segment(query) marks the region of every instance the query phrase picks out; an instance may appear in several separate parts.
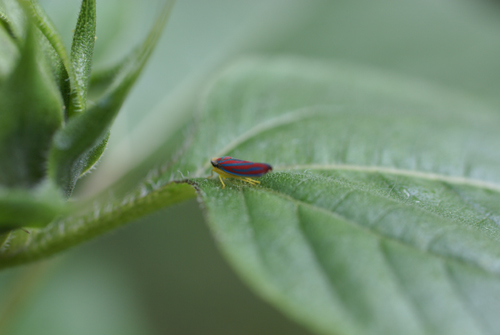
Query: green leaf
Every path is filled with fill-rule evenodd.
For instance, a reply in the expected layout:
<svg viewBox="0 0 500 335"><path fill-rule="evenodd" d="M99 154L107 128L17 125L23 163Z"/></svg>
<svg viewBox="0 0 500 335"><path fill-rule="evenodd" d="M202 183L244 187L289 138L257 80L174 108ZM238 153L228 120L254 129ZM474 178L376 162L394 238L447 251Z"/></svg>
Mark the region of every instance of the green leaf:
<svg viewBox="0 0 500 335"><path fill-rule="evenodd" d="M57 52L52 45L40 31L38 40L40 44L41 49L44 53L48 61L52 75L54 80L57 85L61 95L64 101L64 106L68 106L69 92L69 83L68 74L66 70L62 60Z"/></svg>
<svg viewBox="0 0 500 335"><path fill-rule="evenodd" d="M106 92L95 105L89 108L87 112L70 120L65 128L60 130L56 135L50 155L49 168L49 175L64 191L67 196L71 195L77 180L90 165L89 159L96 161L96 155L89 155L90 152L99 152L98 147L103 148L107 139L106 135L115 117L119 111L126 97L139 75L156 44L174 3L170 1L164 8L155 23L149 35L141 46L134 51L117 74L115 79Z"/></svg>
<svg viewBox="0 0 500 335"><path fill-rule="evenodd" d="M11 37L19 49L22 47L25 34L26 16L31 14L34 15L34 20L42 29L37 32L36 38L45 54L54 79L57 84L65 102L65 106L67 106L69 97L70 87L67 70L59 53L62 53L62 57L67 57L65 49L61 39L58 35L48 18L44 16L43 10L34 3L30 4L37 7L29 7L27 2L18 3L16 0L6 0L5 5L6 9L4 14L0 13L0 22L3 15L3 20ZM43 21L40 15L45 17ZM54 48L55 45L59 51ZM6 43L3 44L7 47Z"/></svg>
<svg viewBox="0 0 500 335"><path fill-rule="evenodd" d="M8 189L0 188L0 211L2 214L0 217L0 232L4 233L13 229L25 227L43 227L55 219L55 218L63 209L64 202L59 190L52 184L45 182L40 185L33 190L19 189Z"/></svg>
<svg viewBox="0 0 500 335"><path fill-rule="evenodd" d="M318 333L335 334L495 334L500 327L500 174L500 140L497 127L500 117L495 110L468 100L458 93L426 83L339 63L317 63L296 59L252 59L237 63L218 78L201 104L200 120L190 148L161 180L167 180L179 170L187 177L208 176L210 157L230 156L273 164L275 170L261 179L261 185L254 187L237 180L226 180L226 189L216 180L196 179L210 227L223 252L245 280L267 300Z"/></svg>
<svg viewBox="0 0 500 335"><path fill-rule="evenodd" d="M17 41L19 46L22 46L21 40L25 37L26 31L26 24L25 13L23 9L22 4L15 0L2 0L0 3L0 26L3 25L6 29L11 37L13 39Z"/></svg>
<svg viewBox="0 0 500 335"><path fill-rule="evenodd" d="M11 231L8 245L0 249L0 268L3 268L36 260L46 257L56 252L63 250L111 230L131 221L137 219L157 210L195 197L195 192L192 186L185 184L172 183L162 187L158 185L146 184L142 186L140 190L124 199L107 202L90 210L88 205L81 204L75 205L74 214L57 219L42 229L32 230L29 235L22 231Z"/></svg>
<svg viewBox="0 0 500 335"><path fill-rule="evenodd" d="M497 128L500 118L496 110L468 99L462 94L432 84L343 63L312 62L296 58L251 58L234 64L219 76L199 103L200 113L196 127L180 157L142 185L131 197L56 221L28 238L15 231L7 249L0 253L3 267L47 256L159 208L193 197L192 186L169 182L187 177L198 193L217 243L244 280L268 301L316 332L326 334L494 334L500 326L498 316L500 309L500 158ZM251 186L238 180L227 180L225 190L217 179L209 180L210 158L224 155L273 164L274 171L260 179L261 185Z"/></svg>
<svg viewBox="0 0 500 335"><path fill-rule="evenodd" d="M0 86L0 148L0 185L11 187L33 187L41 181L46 174L46 167L47 153L54 134L62 125L62 103L56 87L49 73L42 53L40 53L35 38L35 28L30 28L26 41L17 64L10 75Z"/></svg>
<svg viewBox="0 0 500 335"><path fill-rule="evenodd" d="M19 56L19 51L22 47L23 44L20 38L23 34L20 27L22 24L16 20L17 12L21 11L20 7L10 1L6 3L1 3L0 10L0 85L12 70ZM9 12L14 18L14 20L10 18Z"/></svg>
<svg viewBox="0 0 500 335"><path fill-rule="evenodd" d="M16 43L12 38L7 31L0 26L0 45L2 46L0 49L0 84L3 82L10 72L19 56L19 50Z"/></svg>
<svg viewBox="0 0 500 335"><path fill-rule="evenodd" d="M108 89L111 85L116 79L118 75L125 67L131 60L131 57L127 57L112 66L108 68L100 69L93 71L90 78L88 90L88 94L89 100L97 101ZM134 51L137 52L137 50Z"/></svg>
<svg viewBox="0 0 500 335"><path fill-rule="evenodd" d="M87 154L83 159L86 163L86 164L83 168L81 174L81 176L90 170L98 161L100 159L106 148L106 146L110 136L110 132L108 131L103 140L98 143L98 145L93 147Z"/></svg>
<svg viewBox="0 0 500 335"><path fill-rule="evenodd" d="M2 248L8 240L9 236L10 236L10 232L5 232L7 233L0 234L0 248Z"/></svg>
<svg viewBox="0 0 500 335"><path fill-rule="evenodd" d="M77 93L81 95L81 100L84 104L80 107L84 110L87 97L87 88L90 76L92 64L94 47L96 35L96 7L95 0L83 0L82 3L74 35L71 50L71 58L73 70L76 78ZM70 110L69 113L73 115L75 111Z"/></svg>
<svg viewBox="0 0 500 335"><path fill-rule="evenodd" d="M30 0L30 8L33 19L37 27L53 48L53 57L58 57L57 61L53 62L55 66L59 67L55 74L59 79L58 86L63 98L67 113L67 118L73 117L75 112L83 112L83 107L86 103L81 98L85 95L80 92L80 87L77 83L77 79L72 66L71 62L61 38L50 19L39 5L36 0Z"/></svg>
<svg viewBox="0 0 500 335"><path fill-rule="evenodd" d="M15 40L20 36L16 36L16 33L14 28L12 24L5 13L2 12L0 8L0 27L3 27L13 40Z"/></svg>

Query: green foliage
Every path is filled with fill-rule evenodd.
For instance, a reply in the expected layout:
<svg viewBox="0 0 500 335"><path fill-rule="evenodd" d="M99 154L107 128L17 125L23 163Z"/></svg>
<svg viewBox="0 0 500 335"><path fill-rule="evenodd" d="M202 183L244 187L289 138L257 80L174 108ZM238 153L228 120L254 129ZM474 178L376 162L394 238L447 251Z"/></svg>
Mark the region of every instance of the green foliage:
<svg viewBox="0 0 500 335"><path fill-rule="evenodd" d="M2 45L0 57L0 208L4 209L0 222L1 232L23 227L42 227L51 222L62 208L61 203L62 196L69 197L78 179L98 161L105 149L110 134L109 129L122 104L149 57L168 18L173 2L168 2L145 41L120 64L120 68L100 99L88 107L87 100L87 91L91 73L96 26L96 0L83 0L69 57L53 24L35 0L17 2L9 0L5 4L5 11L0 9L0 41ZM50 193L38 191L47 187L41 185L50 185ZM53 190L55 184L60 190Z"/></svg>
<svg viewBox="0 0 500 335"><path fill-rule="evenodd" d="M63 199L61 198L57 188L49 182L37 186L35 189L29 191L22 188L10 189L0 188L0 211L2 214L0 218L0 230L2 234L18 227L43 227L49 222L53 221L57 215L61 213L64 209ZM1 246L8 237L8 234L3 234L0 243Z"/></svg>
<svg viewBox="0 0 500 335"><path fill-rule="evenodd" d="M137 219L161 208L181 202L194 197L195 193L191 185L172 183L164 187L155 189L146 188L139 192L132 194L125 199L117 200L96 207L91 211L82 213L75 205L66 216L58 218L42 229L34 229L28 234L21 230L12 231L5 242L5 246L0 253L0 268L3 268L36 260L46 257L116 228L132 220ZM92 207L87 204L77 204L82 207ZM41 207L40 211L45 210Z"/></svg>
<svg viewBox="0 0 500 335"><path fill-rule="evenodd" d="M85 110L85 107L87 88L90 76L93 57L93 53L96 36L96 5L95 0L83 0L74 35L71 48L71 58L73 70L77 81L76 84L76 92L82 95L80 99L84 104L81 109ZM69 111L70 116L76 111Z"/></svg>
<svg viewBox="0 0 500 335"><path fill-rule="evenodd" d="M17 39L17 37L12 26L12 24L8 18L4 13L0 11L0 24L5 30L9 36L13 39Z"/></svg>
<svg viewBox="0 0 500 335"><path fill-rule="evenodd" d="M172 167L201 176L206 175L210 153L275 163L275 172L265 176L260 187L250 187L239 181L227 181L228 188L222 189L218 180L198 180L198 186L206 209L208 221L225 254L246 280L266 298L295 318L321 333L330 334L492 334L498 327L500 284L499 172L500 156L496 149L500 144L496 128L500 121L498 113L438 87L426 86L344 64L310 63L302 59L250 59L236 64L219 77L206 97L197 132L178 166Z"/></svg>
<svg viewBox="0 0 500 335"><path fill-rule="evenodd" d="M95 31L95 1L83 0L69 57L51 23L35 2L30 2L36 28L27 28L26 38L20 44L21 31L7 13L0 15L0 41L6 41L6 48L0 51L0 98L5 101L0 120L0 155L8 158L0 163L0 211L7 214L0 219L0 268L44 258L164 207L198 196L218 245L243 279L268 301L319 334L495 334L500 327L498 316L500 309L500 161L498 127L500 116L498 110L474 97L432 83L344 62L321 62L299 57L245 58L218 74L202 97L193 97L200 109L181 151L166 165L152 172L135 190L124 196L95 198L92 203L77 202L63 210L61 197L70 197L78 179L100 159L110 135L109 128L157 42L172 6L167 4L144 43L117 64L97 73L91 73ZM227 180L224 190L217 179L206 179L210 171L209 159L226 155L273 164L274 171L260 179L262 183L254 187L237 180ZM389 68L392 59L382 56L374 62ZM320 48L313 42L299 44L298 50ZM29 234L14 228L27 226L40 227ZM435 74L444 83L452 81L446 74ZM319 29L318 34L330 34L334 29ZM342 25L341 19L328 23ZM15 154L22 152L23 162Z"/></svg>
<svg viewBox="0 0 500 335"><path fill-rule="evenodd" d="M53 74L59 87L64 103L63 107L66 111L66 118L73 116L68 112L75 110L82 111L84 103L82 99L83 94L78 90L81 90L81 86L77 85L77 79L71 62L61 38L50 19L46 15L42 8L38 4L36 0L29 0L30 5L28 10L32 17L40 32L45 37L40 39L42 43L47 43L51 46L46 48L52 57L52 64Z"/></svg>
<svg viewBox="0 0 500 335"><path fill-rule="evenodd" d="M109 136L107 132L127 95L135 82L151 53L169 16L173 3L169 2L160 15L149 35L140 46L135 49L125 60L121 62L118 69L114 73L113 79L109 81L109 85L105 90L103 96L84 113L73 118L67 123L66 127L60 130L55 136L49 159L49 174L64 191L66 195L70 196L78 178L96 162L102 153Z"/></svg>
<svg viewBox="0 0 500 335"><path fill-rule="evenodd" d="M41 182L45 175L45 159L44 154L49 150L54 132L62 126L62 116L61 100L55 84L51 78L41 53L37 51L37 44L35 40L35 28L28 29L26 41L21 52L21 56L10 75L1 83L0 90L0 149L0 185L7 187L22 187L29 188Z"/></svg>
<svg viewBox="0 0 500 335"><path fill-rule="evenodd" d="M500 188L497 183L500 157L494 149L500 145L495 126L500 120L497 112L446 90L340 63L316 63L294 58L261 59L255 58L236 63L217 78L205 98L199 121L188 148L177 162L145 185L122 205L116 203L96 209L93 213L57 221L28 239L18 234L16 242L3 256L5 266L50 254L163 206L193 197L190 186L168 183L180 171L191 177L206 209L208 222L224 252L242 276L266 298L300 321L321 333L446 334L487 334L497 327L496 299L486 299L481 305L473 301L485 295L500 296L498 205ZM261 179L262 185L253 187L236 180L228 180L224 191L218 181L201 178L209 172L208 159L217 156L229 155L257 161L273 162L276 171ZM69 230L65 234L55 234L56 229ZM78 229L70 230L79 221Z"/></svg>

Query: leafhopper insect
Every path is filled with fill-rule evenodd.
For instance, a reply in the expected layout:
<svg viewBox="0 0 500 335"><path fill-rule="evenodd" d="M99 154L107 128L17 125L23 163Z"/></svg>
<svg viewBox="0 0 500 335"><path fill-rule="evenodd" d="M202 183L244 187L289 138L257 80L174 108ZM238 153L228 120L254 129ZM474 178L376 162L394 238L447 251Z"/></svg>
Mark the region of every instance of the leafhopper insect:
<svg viewBox="0 0 500 335"><path fill-rule="evenodd" d="M229 156L218 158L213 158L211 161L212 169L210 178L213 176L213 172L217 173L224 189L225 185L223 181L224 178L235 178L251 184L252 185L260 184L260 182L252 178L260 177L272 170L272 166L268 164L251 162L233 158Z"/></svg>

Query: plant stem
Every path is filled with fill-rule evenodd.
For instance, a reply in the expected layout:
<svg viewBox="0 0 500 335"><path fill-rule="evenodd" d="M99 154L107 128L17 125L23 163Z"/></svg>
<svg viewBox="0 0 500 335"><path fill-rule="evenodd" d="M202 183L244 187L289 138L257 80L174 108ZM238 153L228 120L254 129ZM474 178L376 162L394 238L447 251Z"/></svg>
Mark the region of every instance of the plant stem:
<svg viewBox="0 0 500 335"><path fill-rule="evenodd" d="M31 235L19 230L12 232L13 236L0 255L0 269L41 259L81 243L162 208L194 198L196 194L193 186L183 183L171 183L152 191L146 191L143 195L139 194L119 204L99 206L89 213L88 211L82 214L67 217L53 222L43 229L37 230L32 230Z"/></svg>

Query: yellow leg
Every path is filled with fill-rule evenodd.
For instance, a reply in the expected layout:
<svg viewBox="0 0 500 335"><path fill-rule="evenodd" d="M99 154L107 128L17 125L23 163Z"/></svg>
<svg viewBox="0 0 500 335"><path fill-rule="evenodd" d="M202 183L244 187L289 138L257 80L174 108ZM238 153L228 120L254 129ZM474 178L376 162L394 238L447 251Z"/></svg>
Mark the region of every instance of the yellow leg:
<svg viewBox="0 0 500 335"><path fill-rule="evenodd" d="M225 187L225 185L223 181L223 179L219 174L219 178L223 186L222 189L226 188Z"/></svg>
<svg viewBox="0 0 500 335"><path fill-rule="evenodd" d="M243 179L242 180L249 183L253 185L260 184L260 182L251 178L247 177Z"/></svg>
<svg viewBox="0 0 500 335"><path fill-rule="evenodd" d="M213 170L211 170L211 173L210 178L214 177L213 176Z"/></svg>

